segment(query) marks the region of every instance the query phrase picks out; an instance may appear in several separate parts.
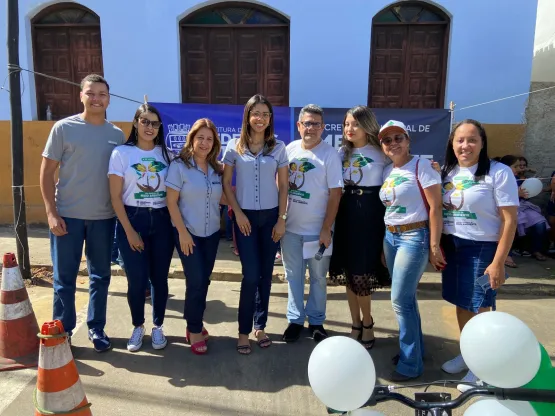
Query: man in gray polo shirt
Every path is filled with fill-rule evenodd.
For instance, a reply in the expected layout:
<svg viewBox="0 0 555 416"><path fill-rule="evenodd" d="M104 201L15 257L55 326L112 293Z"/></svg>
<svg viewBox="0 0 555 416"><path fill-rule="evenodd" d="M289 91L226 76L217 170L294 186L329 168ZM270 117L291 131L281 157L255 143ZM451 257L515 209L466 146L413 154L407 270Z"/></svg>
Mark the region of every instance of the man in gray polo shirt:
<svg viewBox="0 0 555 416"><path fill-rule="evenodd" d="M104 331L106 320L107 298L111 272L111 252L115 223L115 214L111 204L107 172L112 149L125 141L123 131L105 120L105 113L110 101L109 86L103 77L92 74L85 77L81 83L80 99L84 107L83 113L60 120L53 126L44 150L40 174L40 185L48 219L54 278L53 319L61 320L70 337L76 325L75 299L76 281L84 245L89 275L88 336L97 352L107 351L111 346L110 340ZM59 167L59 180L55 183L55 174Z"/></svg>

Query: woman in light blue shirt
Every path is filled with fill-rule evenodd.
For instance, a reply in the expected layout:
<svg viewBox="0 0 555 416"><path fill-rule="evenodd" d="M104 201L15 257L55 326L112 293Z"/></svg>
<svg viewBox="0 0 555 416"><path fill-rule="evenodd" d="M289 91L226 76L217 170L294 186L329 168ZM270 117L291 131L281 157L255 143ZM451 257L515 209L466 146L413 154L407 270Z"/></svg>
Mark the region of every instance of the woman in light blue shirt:
<svg viewBox="0 0 555 416"><path fill-rule="evenodd" d="M199 119L193 125L187 136L187 140L178 157L170 165L166 180L167 194L167 204L173 224L175 240L186 278L186 289L184 317L187 321L187 340L191 345L191 351L198 355L207 353L208 332L203 325L203 317L210 278L215 262L220 235L220 206L222 195L222 165L217 159L222 147L215 126L210 119Z"/></svg>
<svg viewBox="0 0 555 416"><path fill-rule="evenodd" d="M288 161L285 144L274 137L274 123L272 106L266 98L258 94L248 100L245 107L240 139L232 140L228 143L223 160L225 165L223 183L224 193L233 210L237 244L243 272L238 313L239 333L237 349L240 354L251 354L249 336L254 326L257 343L261 348L268 348L272 344L264 330L266 325L274 262L279 241L285 232L285 226L288 186ZM231 189L234 170L236 174L236 190Z"/></svg>

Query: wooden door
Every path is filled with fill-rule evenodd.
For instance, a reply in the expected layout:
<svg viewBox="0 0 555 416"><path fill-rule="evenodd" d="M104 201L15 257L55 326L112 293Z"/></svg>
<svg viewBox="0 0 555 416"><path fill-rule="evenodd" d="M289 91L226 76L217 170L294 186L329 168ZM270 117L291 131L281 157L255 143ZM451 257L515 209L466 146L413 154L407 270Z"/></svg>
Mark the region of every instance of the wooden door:
<svg viewBox="0 0 555 416"><path fill-rule="evenodd" d="M369 106L376 108L443 108L445 75L446 31L446 25L398 25L374 25L371 56L371 71L369 85Z"/></svg>
<svg viewBox="0 0 555 416"><path fill-rule="evenodd" d="M205 28L183 27L181 35L182 77L182 90L183 102L211 104L236 104L243 105L249 98L258 93L265 95L273 105L288 105L289 72L288 55L288 28L259 28L225 27Z"/></svg>
<svg viewBox="0 0 555 416"><path fill-rule="evenodd" d="M36 71L78 83L88 74L93 73L103 75L100 27L57 26L47 27L35 26L34 31L34 66ZM79 87L38 76L34 78L36 83L38 120L46 120L46 106L50 105L53 120L57 120L78 113L83 110L79 97Z"/></svg>

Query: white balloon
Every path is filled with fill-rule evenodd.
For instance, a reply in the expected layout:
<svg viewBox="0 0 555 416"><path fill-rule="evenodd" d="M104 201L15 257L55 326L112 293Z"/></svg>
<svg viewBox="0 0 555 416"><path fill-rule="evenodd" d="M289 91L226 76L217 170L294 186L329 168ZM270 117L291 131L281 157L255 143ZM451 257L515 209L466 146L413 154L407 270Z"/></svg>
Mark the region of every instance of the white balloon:
<svg viewBox="0 0 555 416"><path fill-rule="evenodd" d="M538 372L541 360L541 352L540 345L534 334L526 324L517 318L507 313L501 312L485 312L473 317L466 325L461 333L460 346L463 357L470 370L481 380L493 386L504 388L518 388L530 382Z"/></svg>
<svg viewBox="0 0 555 416"><path fill-rule="evenodd" d="M385 416L383 413L365 408L360 408L347 413L348 416Z"/></svg>
<svg viewBox="0 0 555 416"><path fill-rule="evenodd" d="M474 403L465 411L464 416L536 416L537 414L529 402L504 400L500 401L493 399L481 399Z"/></svg>
<svg viewBox="0 0 555 416"><path fill-rule="evenodd" d="M341 336L334 336L324 340L317 345L311 354L308 365L308 375L310 384L315 394L327 407L340 411L349 411L361 408L372 395L376 380L375 366L369 353L360 343L349 337Z"/></svg>
<svg viewBox="0 0 555 416"><path fill-rule="evenodd" d="M522 183L520 187L528 192L528 197L531 198L536 196L541 193L542 189L543 189L543 185L540 179L536 178L528 178Z"/></svg>

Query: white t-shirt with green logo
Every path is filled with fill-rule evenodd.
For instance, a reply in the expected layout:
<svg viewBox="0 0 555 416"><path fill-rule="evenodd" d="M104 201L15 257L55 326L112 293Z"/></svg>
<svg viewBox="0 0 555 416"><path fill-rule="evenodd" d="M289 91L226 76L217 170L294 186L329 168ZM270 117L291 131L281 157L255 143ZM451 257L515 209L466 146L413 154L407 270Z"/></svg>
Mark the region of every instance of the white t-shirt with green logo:
<svg viewBox="0 0 555 416"><path fill-rule="evenodd" d="M369 144L361 148L354 148L349 161L344 161L345 147L339 148L339 155L342 162L343 170L343 178L345 186L381 186L383 182L383 172L388 159L381 150Z"/></svg>
<svg viewBox="0 0 555 416"><path fill-rule="evenodd" d="M477 171L478 164L468 168L456 167L445 179L442 183L444 234L452 234L461 238L478 241L498 241L501 222L498 207L513 206L519 206L518 189L517 184L511 169L504 164L492 161L489 173L476 182L473 174Z"/></svg>
<svg viewBox="0 0 555 416"><path fill-rule="evenodd" d="M402 167L394 168L392 163L384 169L384 181L380 191L380 198L386 207L386 211L384 219L386 225L404 225L428 220L429 216L416 180L416 163L419 159L418 172L418 178L423 189L441 183L441 177L439 173L433 169L431 163L428 159L414 157Z"/></svg>
<svg viewBox="0 0 555 416"><path fill-rule="evenodd" d="M312 149L306 150L301 147L302 140L295 140L286 147L289 163L289 189L288 216L286 222L286 230L294 234L315 236L320 234L327 207L330 188L343 188L341 161L337 151L330 145L323 141Z"/></svg>
<svg viewBox="0 0 555 416"><path fill-rule="evenodd" d="M164 159L161 147L157 145L153 150L147 151L131 145L121 145L114 149L110 158L108 175L113 174L124 178L122 197L124 205L128 206L139 207L160 208L166 206L166 191L165 180L168 169L168 162Z"/></svg>

